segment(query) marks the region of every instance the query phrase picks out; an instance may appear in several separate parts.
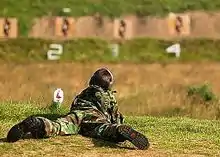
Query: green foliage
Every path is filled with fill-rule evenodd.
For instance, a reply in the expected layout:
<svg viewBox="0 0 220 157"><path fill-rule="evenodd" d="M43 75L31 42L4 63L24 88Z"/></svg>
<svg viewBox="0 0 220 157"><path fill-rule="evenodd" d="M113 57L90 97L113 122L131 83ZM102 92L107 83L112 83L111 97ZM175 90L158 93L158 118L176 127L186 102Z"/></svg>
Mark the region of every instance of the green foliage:
<svg viewBox="0 0 220 157"><path fill-rule="evenodd" d="M208 102L217 100L217 98L215 94L213 92L210 86L211 85L205 84L201 84L203 85L193 86L188 87L187 96L192 97L194 101L197 100L197 101L205 103Z"/></svg>
<svg viewBox="0 0 220 157"><path fill-rule="evenodd" d="M92 15L98 12L103 15L113 17L115 17L126 14L135 14L140 16L149 15L163 16L170 12L182 12L190 10L201 10L210 11L219 10L220 6L220 1L200 0L201 1L181 0L153 0L155 1L149 0L100 0L96 1L92 0L57 0L49 1L51 0L37 0L33 1L27 0L18 1L14 0L1 0L0 5L0 16L10 16L19 18L20 32L23 35L27 35L28 29L30 28L33 18L45 15L60 15L63 8L68 7L72 10L69 15L73 16L77 16Z"/></svg>
<svg viewBox="0 0 220 157"><path fill-rule="evenodd" d="M58 112L59 111L62 104L57 102L53 102L52 100L50 107L49 105L49 110L52 112Z"/></svg>
<svg viewBox="0 0 220 157"><path fill-rule="evenodd" d="M64 52L61 58L61 61L68 61L91 62L123 62L146 63L158 62L163 63L171 62L202 61L220 61L220 40L192 39L179 41L182 47L181 58L176 58L173 54L169 55L165 53L165 49L169 46L175 42L170 41L158 40L155 39L140 38L127 41L119 46L120 53L118 57L114 57L109 47L110 46L108 42L100 39L83 39L64 41L59 41L55 42L51 40L30 39L24 38L19 39L14 39L0 42L0 60L11 62L45 61L47 56L46 54L49 49L49 45L52 43L58 43L62 44L64 48Z"/></svg>
<svg viewBox="0 0 220 157"><path fill-rule="evenodd" d="M189 116L190 117L205 117L215 119L220 119L220 112L219 99L217 95L213 92L211 86L208 84L200 84L202 85L189 86L187 89L187 96L185 99L184 107L182 107L182 112Z"/></svg>

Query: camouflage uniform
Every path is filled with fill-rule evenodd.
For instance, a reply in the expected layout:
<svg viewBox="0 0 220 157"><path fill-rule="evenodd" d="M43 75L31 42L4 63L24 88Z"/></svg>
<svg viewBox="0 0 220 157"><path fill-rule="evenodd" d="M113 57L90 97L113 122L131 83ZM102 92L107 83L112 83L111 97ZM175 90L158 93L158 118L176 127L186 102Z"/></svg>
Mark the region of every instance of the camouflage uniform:
<svg viewBox="0 0 220 157"><path fill-rule="evenodd" d="M70 113L54 121L41 117L37 117L44 121L45 126L46 137L61 135L71 135L80 133L85 136L100 138L107 140L112 140L117 141L115 133L118 125L122 123L123 119L122 115L119 113L118 108L117 102L114 95L115 91L109 90L105 91L100 87L91 85L80 93L74 100L71 106Z"/></svg>

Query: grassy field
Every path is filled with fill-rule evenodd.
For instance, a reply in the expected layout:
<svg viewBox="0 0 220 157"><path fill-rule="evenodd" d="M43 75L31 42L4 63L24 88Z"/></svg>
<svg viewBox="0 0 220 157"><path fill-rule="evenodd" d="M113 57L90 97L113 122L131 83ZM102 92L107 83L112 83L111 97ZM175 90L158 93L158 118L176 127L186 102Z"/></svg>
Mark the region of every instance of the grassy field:
<svg viewBox="0 0 220 157"><path fill-rule="evenodd" d="M127 142L116 145L115 144L88 138L82 137L78 135L62 137L58 137L47 139L36 140L30 139L20 140L19 142L11 144L5 142L5 137L11 126L31 114L39 115L43 115L52 119L59 115L68 111L69 108L63 107L60 112L50 112L48 109L28 103L9 103L1 103L0 108L0 139L0 150L1 156L18 156L16 155L25 156L199 156L197 155L206 156L220 155L220 125L219 121L209 120L199 120L177 117L170 118L146 116L126 116L125 122L131 125L136 129L143 133L149 138L151 145L150 149L145 151L136 150L131 144Z"/></svg>
<svg viewBox="0 0 220 157"><path fill-rule="evenodd" d="M61 62L23 63L7 63L3 62L0 67L0 102L0 156L88 156L173 156L219 156L220 144L219 101L213 98L220 96L219 76L220 64L211 62L201 63L169 64L165 65L161 64L134 64L130 63L118 64L96 63L65 63ZM119 101L119 108L126 116L126 122L145 134L149 139L151 143L150 149L145 151L135 150L133 146L127 142L117 145L102 141L86 138L79 135L75 136L59 137L40 140L26 139L13 144L6 143L4 138L11 127L20 120L32 114L42 115L49 118L54 118L68 111L69 105L75 95L87 86L88 79L94 70L103 66L108 67L115 74L115 88L118 92L117 97ZM53 91L57 87L63 88L65 96L65 100L60 113L51 113L47 108L51 102ZM187 95L193 91L197 91L201 97L190 97ZM211 92L207 89L199 90L206 83L210 83L211 87ZM210 97L212 101L206 103L205 99ZM198 88L193 89L194 85L198 85Z"/></svg>
<svg viewBox="0 0 220 157"><path fill-rule="evenodd" d="M78 62L89 62L120 63L162 63L162 64L178 62L191 62L214 61L220 61L220 40L195 39L181 40L179 42L181 46L181 57L177 59L173 53L168 55L165 51L165 49L175 43L175 41L168 41L151 39L145 38L135 39L125 42L119 46L119 54L116 58L112 53L110 47L110 43L99 39L84 39L65 41L61 42L55 41L21 38L19 39L9 40L0 42L0 60L3 61L18 63L23 62L41 62L47 60L47 52L51 43L59 43L63 45L63 53L61 56L61 62L73 61Z"/></svg>
<svg viewBox="0 0 220 157"><path fill-rule="evenodd" d="M181 58L177 59L172 55L167 55L164 50L175 42L149 39L136 39L123 43L120 47L120 55L115 59L109 49L109 43L96 39L85 39L60 42L64 47L64 53L59 62L45 62L47 52L52 41L21 38L0 42L0 96L0 156L87 156L155 156L220 156L220 108L219 104L220 88L219 84L220 72L219 56L220 50L220 41L203 39L189 40L181 40L182 51ZM22 140L13 144L5 143L5 137L10 127L27 116L33 114L42 115L52 119L67 112L73 97L85 87L90 76L94 70L101 66L106 66L112 70L116 79L115 88L118 92L117 96L119 101L120 109L126 116L126 122L143 133L149 138L151 145L150 149L145 151L135 150L133 146L127 142L119 145L83 137L79 135L37 140L30 139ZM139 16L153 15L158 16L164 16L171 12L182 12L191 10L214 11L220 9L220 1L208 0L193 1L189 0L120 0L54 0L53 2L44 0L36 0L32 2L25 0L18 1L12 0L0 0L0 16L18 17L19 23L19 31L22 36L26 36L32 24L33 18L45 15L62 15L61 10L65 7L71 7L70 16L76 16L92 15L97 12L104 16L116 17L127 14L135 14ZM53 113L47 108L51 101L53 90L58 87L63 88L65 93L65 102L60 113ZM210 84L211 90L204 88L206 83ZM198 94L189 96L193 91ZM191 88L196 84L198 88ZM211 97L211 101L204 100Z"/></svg>
<svg viewBox="0 0 220 157"><path fill-rule="evenodd" d="M62 8L68 7L72 9L70 15L73 16L94 15L93 14L98 12L103 15L114 17L126 14L136 14L140 16L149 15L158 15L163 16L170 12L181 12L191 10L199 10L212 11L220 9L220 2L212 0L213 1L207 0L194 1L188 0L166 0L162 1L158 0L150 1L152 0L121 0L120 2L117 0L80 0L82 1L74 0L57 0L51 1L47 0L38 0L31 2L28 0L17 1L15 0L1 0L0 5L0 16L11 16L19 18L19 25L20 31L22 35L27 35L28 30L32 24L32 20L34 17L46 15L50 14L55 15L62 15L61 12Z"/></svg>
<svg viewBox="0 0 220 157"><path fill-rule="evenodd" d="M204 84L209 83L214 94L218 97L220 96L220 90L219 81L220 75L219 71L220 67L219 63L201 63L169 64L165 65L157 64L134 64L130 63L124 64L88 63L63 63L47 62L45 63L25 63L21 64L9 63L2 63L0 67L0 88L5 90L0 90L0 102L14 100L12 101L31 102L36 103L36 105L44 106L48 105L51 101L54 89L59 87L63 89L65 94L64 105L68 107L71 103L74 96L87 86L88 79L95 70L99 67L107 67L112 70L115 76L115 84L114 89L116 89L121 110L127 115L161 115L165 116L174 115L185 116L197 118L216 119L220 118L219 101L211 101L211 103L205 104L199 100L193 101L191 97L187 96L189 87L196 85L200 86ZM207 92L202 92L202 97Z"/></svg>
<svg viewBox="0 0 220 157"><path fill-rule="evenodd" d="M129 41L121 46L122 53L117 60L104 53L107 46L104 41L85 40L82 45L80 41L70 41L65 44L65 54L61 61L53 62L45 61L45 52L50 42L31 40L25 43L25 40L12 40L7 43L1 42L0 56L1 60L0 73L0 118L0 156L111 156L203 156L219 156L220 143L219 138L220 122L219 124L220 114L219 100L220 92L219 80L220 76L220 64L218 63L219 41L209 41L205 40L189 41L185 41L183 57L179 60L172 56L168 56L163 52L164 48L170 44L169 42L157 42L153 40L140 39L133 41ZM79 136L57 137L49 139L39 140L26 139L14 144L5 143L5 137L9 128L14 124L20 120L31 114L38 114L53 118L58 116L57 113L52 113L48 110L43 108L47 107L51 101L54 89L58 87L63 88L65 95L65 100L63 106L63 110L59 114L67 112L70 104L74 96L87 86L88 79L97 67L109 67L115 75L115 88L118 92L117 97L119 101L119 108L126 116L126 122L145 134L149 138L151 145L150 149L146 151L133 150L133 146L127 142L117 146L111 143L86 138ZM203 85L207 83L211 84L211 89L203 89ZM199 93L199 97L195 95L189 96L192 91ZM91 57L91 61L87 62L88 57ZM196 89L192 88L195 85L199 85ZM211 101L206 101L209 97L211 97ZM73 52L72 46L76 47ZM94 56L93 51L98 55ZM137 51L136 55L132 54ZM28 56L30 60L26 60Z"/></svg>

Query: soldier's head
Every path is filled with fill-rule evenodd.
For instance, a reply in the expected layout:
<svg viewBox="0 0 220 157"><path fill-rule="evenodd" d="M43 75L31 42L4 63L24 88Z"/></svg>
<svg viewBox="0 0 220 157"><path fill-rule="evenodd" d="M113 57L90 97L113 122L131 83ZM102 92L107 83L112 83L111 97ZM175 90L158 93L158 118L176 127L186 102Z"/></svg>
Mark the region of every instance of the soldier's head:
<svg viewBox="0 0 220 157"><path fill-rule="evenodd" d="M106 90L110 89L113 83L113 77L112 73L107 69L105 68L101 68L96 71L94 73L90 79L89 83L90 87L91 85L95 85L100 87L104 89L105 90Z"/></svg>

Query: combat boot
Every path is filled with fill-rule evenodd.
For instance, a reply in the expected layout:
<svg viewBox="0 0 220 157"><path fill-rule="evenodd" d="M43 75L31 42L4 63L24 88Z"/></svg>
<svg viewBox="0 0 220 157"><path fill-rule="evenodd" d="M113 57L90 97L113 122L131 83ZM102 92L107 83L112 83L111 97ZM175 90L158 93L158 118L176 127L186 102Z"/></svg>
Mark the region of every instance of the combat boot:
<svg viewBox="0 0 220 157"><path fill-rule="evenodd" d="M33 137L34 138L42 138L44 137L46 133L45 130L45 126L43 120L39 118L32 116L30 116L21 122L13 126L9 131L7 135L7 141L10 142L14 142L18 141L18 140L23 138L30 132Z"/></svg>
<svg viewBox="0 0 220 157"><path fill-rule="evenodd" d="M150 144L148 140L145 136L145 135L142 134L138 132L131 127L127 125L121 125L119 126L118 126L117 130L118 132L124 139L129 141L137 147L137 148L142 150L147 149L149 148Z"/></svg>

